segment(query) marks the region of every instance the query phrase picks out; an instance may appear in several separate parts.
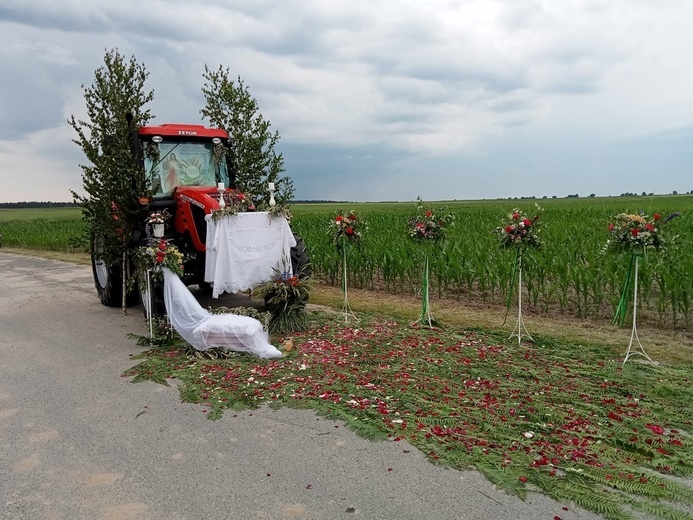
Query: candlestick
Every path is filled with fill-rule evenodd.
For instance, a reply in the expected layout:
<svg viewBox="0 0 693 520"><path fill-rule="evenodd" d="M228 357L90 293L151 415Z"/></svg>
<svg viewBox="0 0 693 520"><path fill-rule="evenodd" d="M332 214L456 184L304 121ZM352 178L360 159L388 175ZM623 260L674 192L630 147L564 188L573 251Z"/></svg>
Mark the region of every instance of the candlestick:
<svg viewBox="0 0 693 520"><path fill-rule="evenodd" d="M224 198L224 193L225 189L224 187L224 183L218 183L219 201L219 207L220 209L224 209L226 204Z"/></svg>
<svg viewBox="0 0 693 520"><path fill-rule="evenodd" d="M273 182L269 182L268 185L268 189L270 193L270 195L269 206L272 207L276 206L276 202L274 198L275 186Z"/></svg>

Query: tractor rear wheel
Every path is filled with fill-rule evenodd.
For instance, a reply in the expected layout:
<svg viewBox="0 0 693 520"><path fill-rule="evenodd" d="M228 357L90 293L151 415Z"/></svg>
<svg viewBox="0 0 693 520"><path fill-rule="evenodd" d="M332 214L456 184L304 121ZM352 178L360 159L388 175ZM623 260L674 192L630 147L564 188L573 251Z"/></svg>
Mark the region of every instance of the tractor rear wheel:
<svg viewBox="0 0 693 520"><path fill-rule="evenodd" d="M93 276L98 296L103 304L110 307L120 307L122 303L123 290L122 289L122 273L120 264L108 265L102 257L104 249L104 237L99 235L94 237L92 241L91 259ZM134 290L130 290L126 296L126 305L130 306L136 303L138 299L138 293Z"/></svg>
<svg viewBox="0 0 693 520"><path fill-rule="evenodd" d="M294 233L294 238L296 242L296 246L292 247L290 252L292 269L293 274L297 275L301 279L308 278L312 273L308 252L303 239Z"/></svg>

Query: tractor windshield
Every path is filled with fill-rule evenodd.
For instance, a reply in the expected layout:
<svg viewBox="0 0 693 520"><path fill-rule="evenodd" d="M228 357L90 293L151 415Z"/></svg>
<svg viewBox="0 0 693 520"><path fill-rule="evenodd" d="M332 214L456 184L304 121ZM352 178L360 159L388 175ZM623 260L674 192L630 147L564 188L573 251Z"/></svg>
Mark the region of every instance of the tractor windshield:
<svg viewBox="0 0 693 520"><path fill-rule="evenodd" d="M157 145L159 153L145 154L145 169L157 191L155 197L170 197L178 186L216 186L218 182L223 182L228 186L228 174L226 162L221 155L215 160L214 145L210 142L162 142Z"/></svg>

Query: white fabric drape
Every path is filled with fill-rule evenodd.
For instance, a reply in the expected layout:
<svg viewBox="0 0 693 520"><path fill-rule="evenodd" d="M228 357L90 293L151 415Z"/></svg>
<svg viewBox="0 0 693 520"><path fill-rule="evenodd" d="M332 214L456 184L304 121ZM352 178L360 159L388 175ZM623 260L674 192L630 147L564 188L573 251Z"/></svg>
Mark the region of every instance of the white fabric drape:
<svg viewBox="0 0 693 520"><path fill-rule="evenodd" d="M210 215L206 215L207 227L205 275L205 281L213 284L213 299L225 292L235 293L254 288L273 277L275 268L282 272L286 270L291 274L290 250L297 244L285 217L269 218L269 212L245 212L223 217L215 222Z"/></svg>
<svg viewBox="0 0 693 520"><path fill-rule="evenodd" d="M231 314L213 314L202 307L178 276L164 267L164 299L167 313L172 326L181 336L195 348L202 351L215 347L223 347L234 351L251 353L261 358L276 358L281 357L281 352L269 343L269 337L259 321L250 317Z"/></svg>

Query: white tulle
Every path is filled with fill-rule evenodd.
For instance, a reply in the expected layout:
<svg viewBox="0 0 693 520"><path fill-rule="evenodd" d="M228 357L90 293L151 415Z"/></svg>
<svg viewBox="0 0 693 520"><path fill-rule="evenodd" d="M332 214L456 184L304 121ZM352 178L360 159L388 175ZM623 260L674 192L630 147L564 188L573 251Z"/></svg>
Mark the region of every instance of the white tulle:
<svg viewBox="0 0 693 520"><path fill-rule="evenodd" d="M213 314L203 308L176 274L164 267L164 300L168 316L172 326L184 339L197 349L202 351L215 347L222 347L239 352L247 352L262 358L276 358L281 357L281 352L269 343L269 337L259 321L250 317L231 314Z"/></svg>

